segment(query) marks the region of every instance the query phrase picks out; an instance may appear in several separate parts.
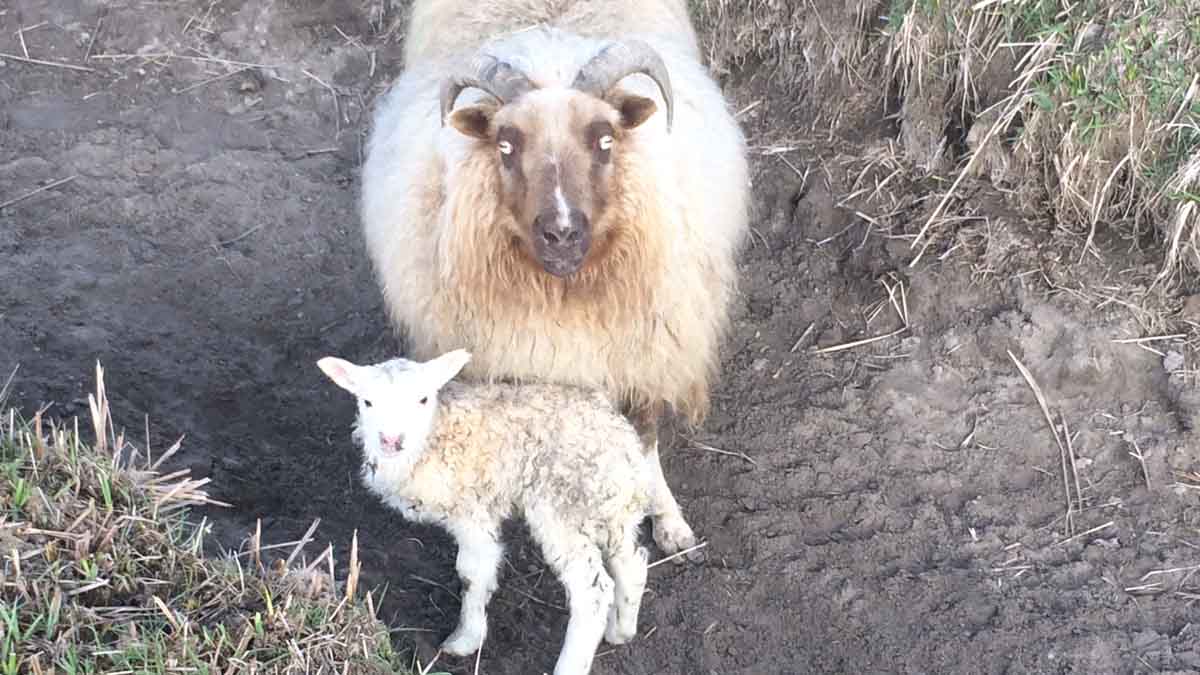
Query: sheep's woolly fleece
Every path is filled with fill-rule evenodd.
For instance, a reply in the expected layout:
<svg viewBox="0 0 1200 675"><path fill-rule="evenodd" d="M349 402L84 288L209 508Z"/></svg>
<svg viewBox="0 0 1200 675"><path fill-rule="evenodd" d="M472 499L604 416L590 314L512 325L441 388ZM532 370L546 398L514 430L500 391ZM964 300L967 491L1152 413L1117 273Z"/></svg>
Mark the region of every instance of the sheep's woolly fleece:
<svg viewBox="0 0 1200 675"><path fill-rule="evenodd" d="M517 225L499 201L495 150L442 124L437 99L443 79L460 63L421 59L410 61L407 71L379 101L362 173L362 210L367 246L390 316L407 338L413 356L422 360L465 345L476 355L465 375L547 379L602 387L637 406L665 402L696 423L708 412L720 341L727 326L727 309L736 289L734 256L747 234L748 194L744 140L725 98L696 58L694 45L654 33L630 34L655 46L667 64L676 101L672 132L665 133L665 115L656 115L636 130L614 159L617 188L608 211L613 229L608 254L568 283L535 269L510 242ZM521 64L535 83L569 86L577 70L606 43L598 38L573 37L554 29L531 29L487 42L486 51ZM663 100L648 78L628 78L630 92ZM445 27L446 40L462 40L458 30ZM463 106L474 99L464 93Z"/></svg>

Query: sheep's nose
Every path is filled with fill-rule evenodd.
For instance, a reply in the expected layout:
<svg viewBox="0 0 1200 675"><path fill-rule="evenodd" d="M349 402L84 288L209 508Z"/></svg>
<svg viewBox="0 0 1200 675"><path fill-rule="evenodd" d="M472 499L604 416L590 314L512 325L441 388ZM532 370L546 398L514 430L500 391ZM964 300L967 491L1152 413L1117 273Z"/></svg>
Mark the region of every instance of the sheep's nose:
<svg viewBox="0 0 1200 675"><path fill-rule="evenodd" d="M580 211L572 209L564 225L561 221L557 211L550 211L544 212L535 218L534 225L535 231L548 247L559 248L578 245L584 237L588 226L587 216Z"/></svg>
<svg viewBox="0 0 1200 675"><path fill-rule="evenodd" d="M381 433L380 436L381 443L385 446L390 447L396 447L400 446L403 440L403 436L399 434L392 435Z"/></svg>

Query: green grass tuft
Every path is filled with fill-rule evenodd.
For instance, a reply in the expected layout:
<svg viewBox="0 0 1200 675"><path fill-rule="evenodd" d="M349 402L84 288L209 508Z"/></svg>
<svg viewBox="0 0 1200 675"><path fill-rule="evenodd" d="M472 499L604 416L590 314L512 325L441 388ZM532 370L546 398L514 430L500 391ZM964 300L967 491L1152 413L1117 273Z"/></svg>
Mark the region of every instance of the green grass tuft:
<svg viewBox="0 0 1200 675"><path fill-rule="evenodd" d="M213 503L200 482L181 472L165 475L112 428L99 366L97 393L91 397L93 439L89 444L78 432L78 419L69 427L37 417L27 423L9 409L0 421L0 560L0 675L23 673L221 673L414 673L394 649L387 628L376 618L371 594L356 597L357 571L353 554L351 579L342 585L332 577L332 547L304 568L264 562L257 534L249 551L216 557L202 555L205 527L189 524L185 515L190 505Z"/></svg>

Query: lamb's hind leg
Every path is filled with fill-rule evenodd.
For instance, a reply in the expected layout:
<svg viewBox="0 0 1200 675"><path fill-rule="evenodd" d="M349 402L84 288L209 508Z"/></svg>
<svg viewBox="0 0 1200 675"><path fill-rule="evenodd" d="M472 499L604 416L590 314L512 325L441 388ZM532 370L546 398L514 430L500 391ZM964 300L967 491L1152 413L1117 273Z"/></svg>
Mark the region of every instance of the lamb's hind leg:
<svg viewBox="0 0 1200 675"><path fill-rule="evenodd" d="M563 644L552 675L585 675L590 672L595 653L605 633L606 621L613 598L614 582L605 569L600 547L580 532L561 525L545 513L541 519L535 516L530 519L531 530L540 543L546 563L555 571L566 592L570 614Z"/></svg>
<svg viewBox="0 0 1200 675"><path fill-rule="evenodd" d="M635 410L632 418L642 441L645 465L651 476L652 492L650 514L652 521L652 532L655 542L664 554L671 555L695 547L696 539L665 479L659 456L658 430L662 409L662 405L651 405ZM694 550L687 554L687 559L699 563L705 559L701 550ZM673 559L678 565L684 562L683 557Z"/></svg>
<svg viewBox="0 0 1200 675"><path fill-rule="evenodd" d="M607 561L614 583L613 603L610 609L604 639L614 645L626 643L636 635L638 616L647 581L649 553L646 548L637 545L638 523L634 522L621 533L611 550Z"/></svg>
<svg viewBox="0 0 1200 675"><path fill-rule="evenodd" d="M652 496L651 505L652 531L655 542L665 555L672 555L692 548L697 544L694 532L683 516L682 511L665 479L660 461L657 440L645 456L646 467L652 477ZM693 550L686 554L686 558L693 562L700 562L705 559L701 550ZM676 557L673 562L681 565L684 561L684 557Z"/></svg>
<svg viewBox="0 0 1200 675"><path fill-rule="evenodd" d="M442 644L442 650L452 655L463 656L476 652L482 645L487 633L486 606L497 587L499 567L503 551L499 538L498 528L487 528L474 524L461 524L451 529L459 548L456 561L456 569L462 582L463 592L458 627Z"/></svg>

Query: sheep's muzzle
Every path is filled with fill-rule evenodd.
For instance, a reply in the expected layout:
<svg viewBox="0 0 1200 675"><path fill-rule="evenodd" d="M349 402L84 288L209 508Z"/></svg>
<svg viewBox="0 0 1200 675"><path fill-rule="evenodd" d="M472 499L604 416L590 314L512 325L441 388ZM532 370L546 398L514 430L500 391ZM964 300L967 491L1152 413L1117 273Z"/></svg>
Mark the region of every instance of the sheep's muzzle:
<svg viewBox="0 0 1200 675"><path fill-rule="evenodd" d="M557 277L566 277L577 272L582 265L591 243L591 232L587 216L579 209L570 209L568 213L562 213L557 209L548 209L542 211L534 220L533 227L534 249L541 265L546 272Z"/></svg>

